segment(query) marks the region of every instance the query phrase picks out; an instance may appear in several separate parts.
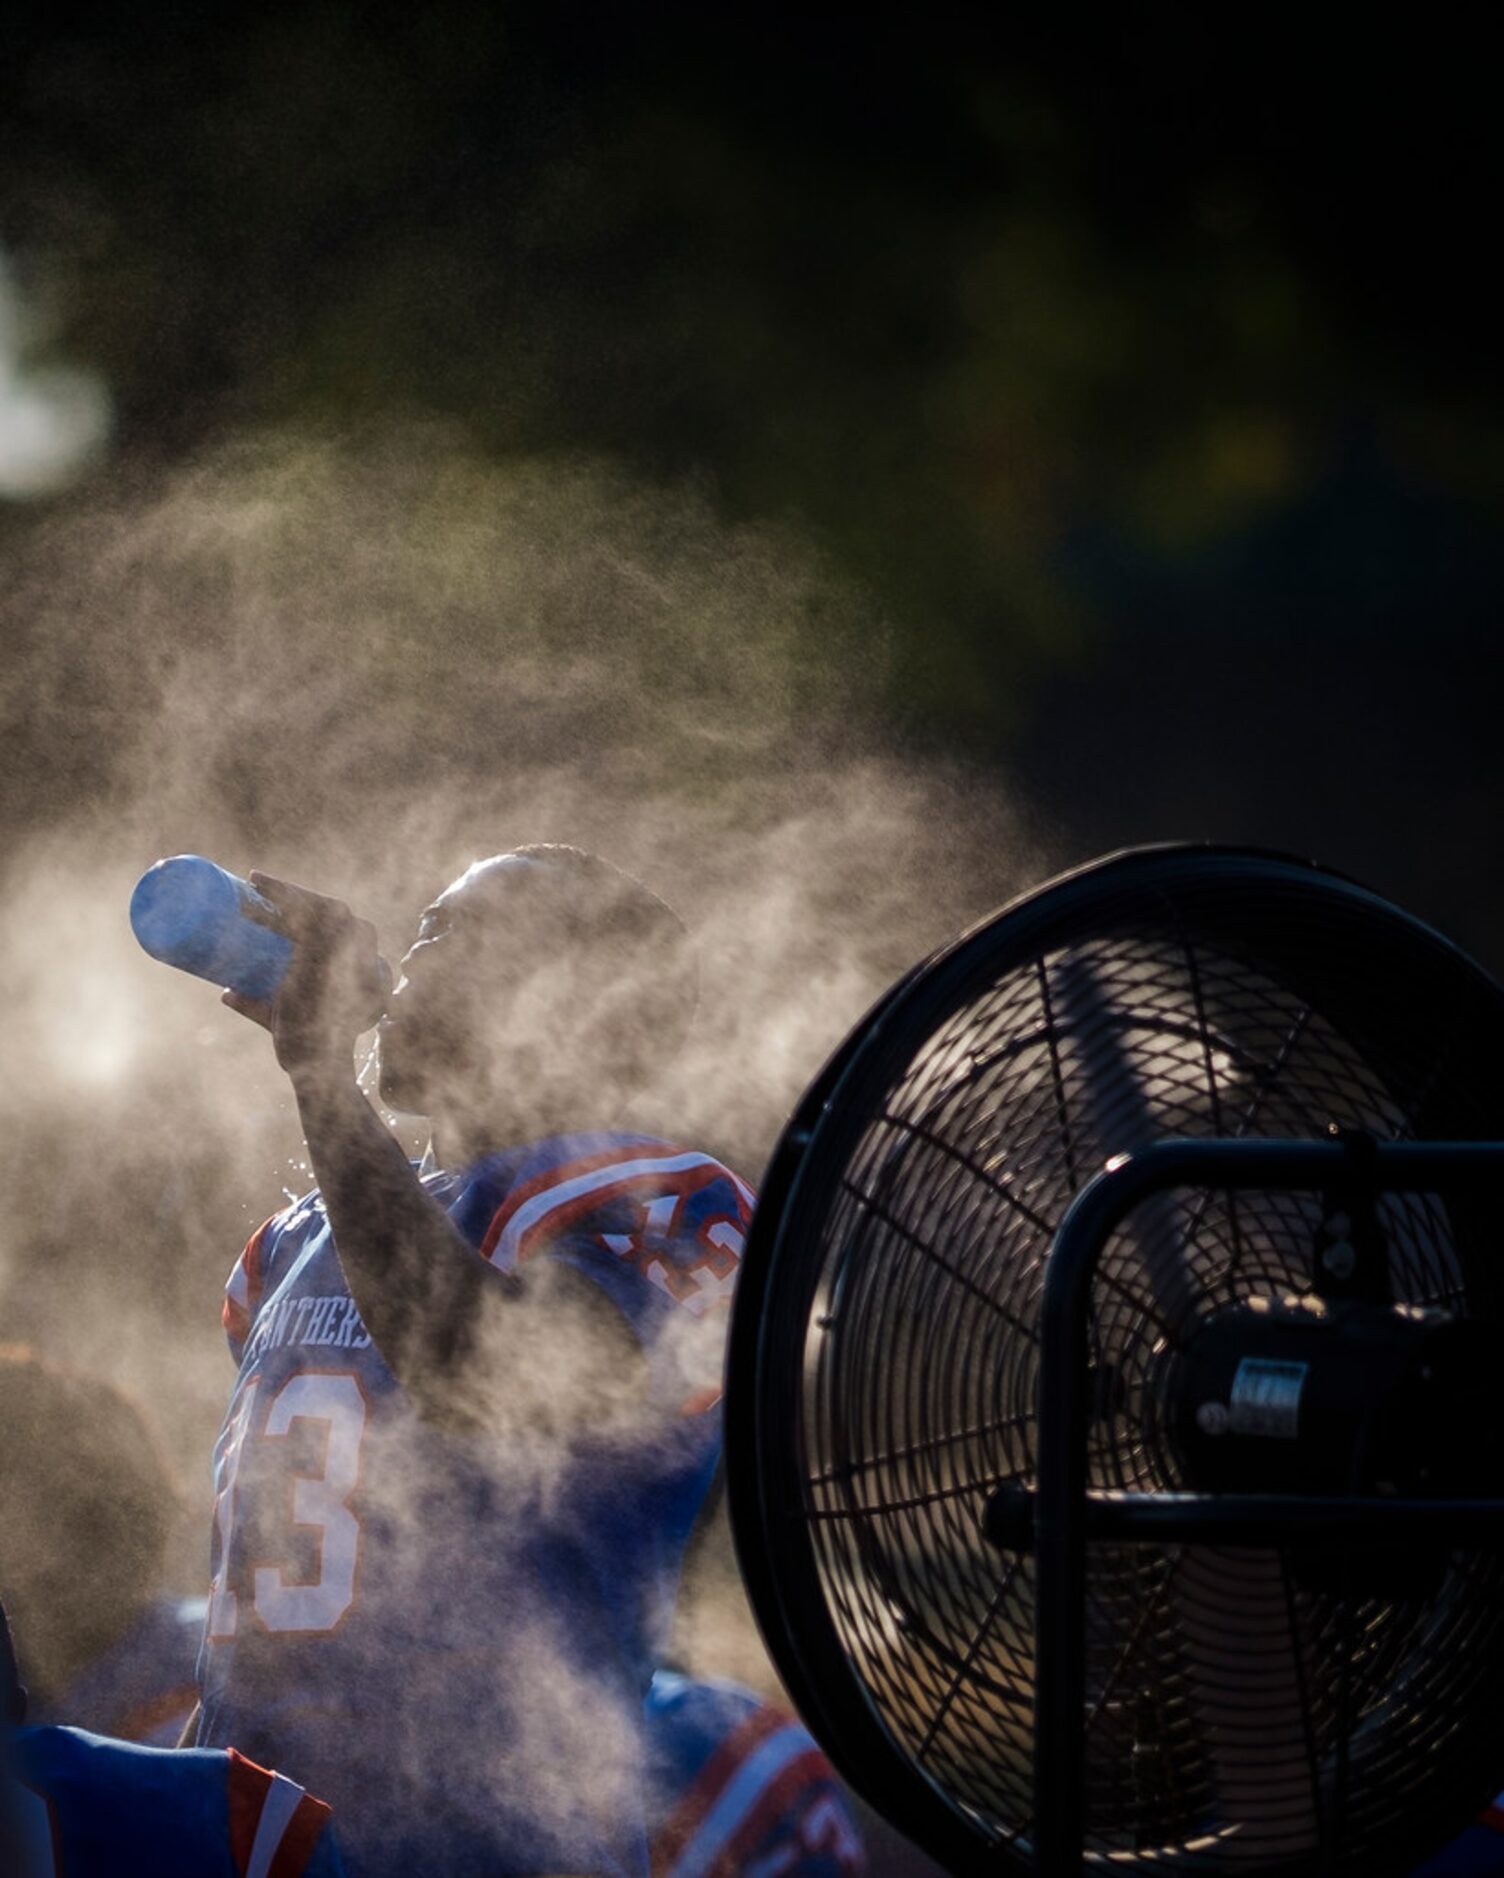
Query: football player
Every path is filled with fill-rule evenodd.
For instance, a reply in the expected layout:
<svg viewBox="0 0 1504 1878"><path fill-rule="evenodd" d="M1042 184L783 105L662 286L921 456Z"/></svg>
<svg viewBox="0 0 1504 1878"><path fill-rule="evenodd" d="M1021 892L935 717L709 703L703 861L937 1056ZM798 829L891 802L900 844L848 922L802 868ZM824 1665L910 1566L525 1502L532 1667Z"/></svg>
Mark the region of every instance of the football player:
<svg viewBox="0 0 1504 1878"><path fill-rule="evenodd" d="M660 1670L653 1678L645 1710L649 1745L648 1814L651 1878L855 1878L867 1869L862 1843L832 1766L804 1727L790 1714L731 1681L694 1681L676 1671Z"/></svg>
<svg viewBox="0 0 1504 1878"><path fill-rule="evenodd" d="M685 1542L718 1462L721 1328L753 1199L745 1184L709 1155L631 1128L628 1112L679 1051L695 990L683 926L659 898L603 860L572 848L532 847L477 863L424 910L380 1029L381 1095L391 1107L428 1116L434 1136L428 1170L413 1165L355 1082L352 1046L381 999L373 932L336 900L257 874L295 949L273 1007L225 1001L267 1027L293 1090L318 1188L256 1232L230 1277L224 1318L239 1372L216 1455L215 1571L201 1664L200 1742L241 1746L307 1770L339 1808L346 1859L357 1873L642 1873L642 1705L667 1622Z"/></svg>
<svg viewBox="0 0 1504 1878"><path fill-rule="evenodd" d="M260 1878L343 1878L326 1805L280 1774L273 1773L230 1751L156 1749L113 1740L69 1726L26 1726L26 1704L4 1608L0 1609L0 1869L10 1878Z"/></svg>

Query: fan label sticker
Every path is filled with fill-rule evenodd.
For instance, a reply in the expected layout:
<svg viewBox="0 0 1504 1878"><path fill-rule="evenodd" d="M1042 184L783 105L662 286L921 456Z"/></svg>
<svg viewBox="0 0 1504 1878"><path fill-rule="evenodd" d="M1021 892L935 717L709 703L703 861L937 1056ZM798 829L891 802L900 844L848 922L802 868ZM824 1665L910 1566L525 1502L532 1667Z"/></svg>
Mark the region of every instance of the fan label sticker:
<svg viewBox="0 0 1504 1878"><path fill-rule="evenodd" d="M1234 1377L1228 1403L1230 1430L1236 1434L1292 1439L1298 1435L1299 1403L1309 1367L1306 1363L1254 1358L1241 1359Z"/></svg>

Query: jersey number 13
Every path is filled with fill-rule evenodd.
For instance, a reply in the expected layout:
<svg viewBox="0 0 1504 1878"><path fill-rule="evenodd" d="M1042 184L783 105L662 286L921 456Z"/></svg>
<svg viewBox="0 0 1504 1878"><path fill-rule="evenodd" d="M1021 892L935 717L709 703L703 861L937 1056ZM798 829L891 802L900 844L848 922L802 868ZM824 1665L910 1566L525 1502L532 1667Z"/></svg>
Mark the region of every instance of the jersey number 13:
<svg viewBox="0 0 1504 1878"><path fill-rule="evenodd" d="M254 1614L268 1631L311 1633L332 1631L354 1602L360 1538L360 1525L348 1502L359 1484L367 1405L359 1380L350 1372L302 1372L285 1382L271 1399L263 1417L257 1417L262 1385L259 1377L243 1387L236 1411L222 1438L215 1510L219 1562L209 1606L208 1634L212 1641L228 1640L236 1634L241 1599L248 1589ZM274 1447L287 1439L298 1423L323 1424L327 1432L321 1472L292 1476L290 1514L292 1526L318 1533L318 1572L311 1581L289 1580L284 1565L270 1560L235 1569L238 1478L248 1441Z"/></svg>

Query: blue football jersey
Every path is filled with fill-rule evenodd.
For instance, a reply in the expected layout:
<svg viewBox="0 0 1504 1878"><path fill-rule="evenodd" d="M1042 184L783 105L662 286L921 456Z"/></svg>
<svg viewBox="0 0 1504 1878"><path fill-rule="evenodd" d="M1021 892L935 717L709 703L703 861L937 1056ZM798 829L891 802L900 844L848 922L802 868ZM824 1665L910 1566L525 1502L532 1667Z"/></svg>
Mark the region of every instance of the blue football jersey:
<svg viewBox="0 0 1504 1878"><path fill-rule="evenodd" d="M661 1670L653 1679L645 1708L648 1737L648 1820L652 1878L853 1878L867 1869L862 1843L829 1761L797 1718L734 1683L696 1680Z"/></svg>
<svg viewBox="0 0 1504 1878"><path fill-rule="evenodd" d="M15 1729L6 1741L9 1775L5 1801L21 1844L24 1878L259 1878L343 1878L327 1807L284 1776L267 1771L233 1751L165 1750L118 1742L66 1726Z"/></svg>
<svg viewBox="0 0 1504 1878"><path fill-rule="evenodd" d="M653 1404L628 1435L569 1432L545 1452L522 1424L486 1438L443 1432L421 1419L374 1346L345 1283L318 1195L300 1201L255 1234L229 1280L224 1318L240 1371L216 1452L213 1582L201 1661L202 1740L299 1767L336 1806L352 1873L643 1872L641 1707L670 1616L684 1546L719 1459L722 1326L753 1201L749 1188L711 1157L638 1135L560 1137L486 1157L461 1172L427 1174L423 1183L480 1256L523 1278L533 1261L563 1261L612 1299L644 1349Z"/></svg>
<svg viewBox="0 0 1504 1878"><path fill-rule="evenodd" d="M100 1735L160 1747L177 1746L197 1700L195 1667L206 1615L206 1599L166 1597L154 1601L115 1645L91 1662L69 1686L58 1707L58 1716Z"/></svg>

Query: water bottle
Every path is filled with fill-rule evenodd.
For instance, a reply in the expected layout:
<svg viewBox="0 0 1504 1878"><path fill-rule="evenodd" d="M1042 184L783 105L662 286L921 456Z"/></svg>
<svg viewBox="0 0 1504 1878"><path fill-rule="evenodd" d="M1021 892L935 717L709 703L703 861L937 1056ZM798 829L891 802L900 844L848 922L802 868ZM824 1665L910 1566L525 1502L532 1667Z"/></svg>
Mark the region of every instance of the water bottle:
<svg viewBox="0 0 1504 1878"><path fill-rule="evenodd" d="M130 900L130 923L140 944L152 957L255 1000L270 1002L281 982L293 950L292 941L276 927L278 915L274 907L247 882L199 855L181 855L157 861L139 880Z"/></svg>

